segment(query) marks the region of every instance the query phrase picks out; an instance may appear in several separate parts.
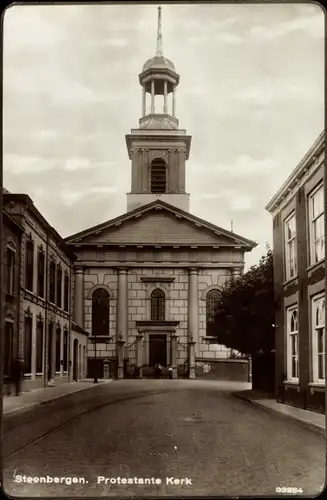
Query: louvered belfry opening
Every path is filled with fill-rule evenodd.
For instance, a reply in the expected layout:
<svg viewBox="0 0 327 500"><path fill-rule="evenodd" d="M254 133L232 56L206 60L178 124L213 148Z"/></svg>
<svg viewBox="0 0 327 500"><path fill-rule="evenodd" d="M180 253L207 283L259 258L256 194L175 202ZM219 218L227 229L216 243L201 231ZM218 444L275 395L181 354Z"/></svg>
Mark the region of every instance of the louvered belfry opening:
<svg viewBox="0 0 327 500"><path fill-rule="evenodd" d="M157 158L152 161L151 166L151 193L166 193L166 164L163 159Z"/></svg>

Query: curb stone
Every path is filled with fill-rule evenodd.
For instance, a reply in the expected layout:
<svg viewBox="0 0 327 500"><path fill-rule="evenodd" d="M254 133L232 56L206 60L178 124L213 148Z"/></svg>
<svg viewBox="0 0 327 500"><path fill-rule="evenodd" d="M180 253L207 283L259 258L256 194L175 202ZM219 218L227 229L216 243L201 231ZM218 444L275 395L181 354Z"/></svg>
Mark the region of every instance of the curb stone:
<svg viewBox="0 0 327 500"><path fill-rule="evenodd" d="M233 393L233 396L244 401L254 405L264 411L268 413L272 412L282 417L284 417L294 421L298 423L302 426L318 434L326 439L326 430L318 425L312 422L310 422L300 419L296 416L283 413L276 409L267 407L254 400L249 399L239 394Z"/></svg>
<svg viewBox="0 0 327 500"><path fill-rule="evenodd" d="M50 403L58 399L63 399L72 395L83 391L84 390L90 389L90 387L94 387L96 384L85 387L82 387L75 391L69 392L71 393L61 394L56 396L51 399L42 400L37 402L30 403L24 406L19 407L8 411L3 411L3 418L9 417L19 413L22 414L27 411L28 411L37 406L42 406ZM105 385L114 379L109 379L105 381L98 383L97 386Z"/></svg>

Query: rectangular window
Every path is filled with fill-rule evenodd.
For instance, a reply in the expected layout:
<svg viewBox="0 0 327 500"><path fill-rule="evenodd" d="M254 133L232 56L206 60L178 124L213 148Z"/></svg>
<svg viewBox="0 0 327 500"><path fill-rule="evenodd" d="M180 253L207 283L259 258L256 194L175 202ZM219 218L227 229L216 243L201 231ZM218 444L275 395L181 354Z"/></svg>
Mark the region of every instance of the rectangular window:
<svg viewBox="0 0 327 500"><path fill-rule="evenodd" d="M285 270L286 280L296 277L297 273L297 259L296 236L296 222L295 213L285 220L284 227L284 233L285 255Z"/></svg>
<svg viewBox="0 0 327 500"><path fill-rule="evenodd" d="M68 331L66 330L64 330L63 349L63 371L65 372L67 371L68 361Z"/></svg>
<svg viewBox="0 0 327 500"><path fill-rule="evenodd" d="M65 274L64 281L64 309L67 313L68 312L69 306L69 278L68 274Z"/></svg>
<svg viewBox="0 0 327 500"><path fill-rule="evenodd" d="M25 319L24 332L24 373L27 374L31 374L32 370L31 360L32 356L32 317L26 317Z"/></svg>
<svg viewBox="0 0 327 500"><path fill-rule="evenodd" d="M56 372L60 372L60 368L61 352L61 328L59 327L57 327L56 332L56 362L55 367L56 365Z"/></svg>
<svg viewBox="0 0 327 500"><path fill-rule="evenodd" d="M4 363L4 377L10 377L11 373L11 364L13 360L13 343L14 327L14 323L10 321L6 321L5 323L4 348L4 355L3 359Z"/></svg>
<svg viewBox="0 0 327 500"><path fill-rule="evenodd" d="M293 306L287 309L287 380L297 382L299 381L299 341L298 318L298 306Z"/></svg>
<svg viewBox="0 0 327 500"><path fill-rule="evenodd" d="M30 240L29 239L26 243L25 262L25 288L30 291L33 292L33 285L34 263L34 243Z"/></svg>
<svg viewBox="0 0 327 500"><path fill-rule="evenodd" d="M37 286L38 288L37 293L39 297L44 298L44 294L45 284L44 286L45 280L45 256L44 252L39 250L38 253L38 281Z"/></svg>
<svg viewBox="0 0 327 500"><path fill-rule="evenodd" d="M312 381L315 383L325 383L325 294L314 297L312 300Z"/></svg>
<svg viewBox="0 0 327 500"><path fill-rule="evenodd" d="M320 185L309 197L309 227L310 249L310 265L313 265L325 258L325 242L324 201L324 192L323 185Z"/></svg>
<svg viewBox="0 0 327 500"><path fill-rule="evenodd" d="M44 342L43 338L44 332L44 326L43 321L39 320L37 323L36 336L36 373L41 374L43 373L43 352Z"/></svg>
<svg viewBox="0 0 327 500"><path fill-rule="evenodd" d="M55 304L55 292L56 272L56 266L55 262L51 261L50 263L49 278L49 301L53 304Z"/></svg>
<svg viewBox="0 0 327 500"><path fill-rule="evenodd" d="M59 265L57 268L57 299L56 303L59 308L63 307L62 306L62 269Z"/></svg>

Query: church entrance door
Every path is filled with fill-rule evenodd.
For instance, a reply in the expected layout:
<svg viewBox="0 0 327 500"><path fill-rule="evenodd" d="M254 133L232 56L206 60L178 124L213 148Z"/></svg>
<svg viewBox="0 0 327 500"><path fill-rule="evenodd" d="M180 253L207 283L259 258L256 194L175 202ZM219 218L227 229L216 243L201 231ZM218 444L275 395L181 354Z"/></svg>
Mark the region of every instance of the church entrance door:
<svg viewBox="0 0 327 500"><path fill-rule="evenodd" d="M167 363L167 342L166 335L151 334L149 337L149 364L152 368L159 362L164 368Z"/></svg>

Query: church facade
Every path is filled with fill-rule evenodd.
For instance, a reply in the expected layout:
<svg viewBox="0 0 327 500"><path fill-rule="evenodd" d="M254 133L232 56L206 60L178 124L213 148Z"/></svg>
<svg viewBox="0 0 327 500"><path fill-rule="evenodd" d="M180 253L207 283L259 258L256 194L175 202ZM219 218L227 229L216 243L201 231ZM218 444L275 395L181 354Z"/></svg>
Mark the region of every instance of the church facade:
<svg viewBox="0 0 327 500"><path fill-rule="evenodd" d="M243 274L245 253L250 251L257 245L252 241L214 225L191 214L189 205L190 195L186 191L186 165L191 151L191 136L181 129L175 113L176 89L180 80L173 63L163 56L161 48L161 13L159 7L158 43L156 56L146 62L139 77L143 92L142 115L139 121L139 127L126 136L127 153L131 162L131 191L127 195L127 211L121 216L66 238L66 242L76 256L73 284L74 320L89 333L88 358L88 376L116 376L120 378L137 373L141 377L152 373L155 363L173 367L173 377L184 376L195 378L205 365L207 372L215 366L221 366L220 373L234 372L248 369L231 358L230 349L216 343L207 331L221 290L227 280ZM163 109L158 109L158 95L163 101Z"/></svg>

